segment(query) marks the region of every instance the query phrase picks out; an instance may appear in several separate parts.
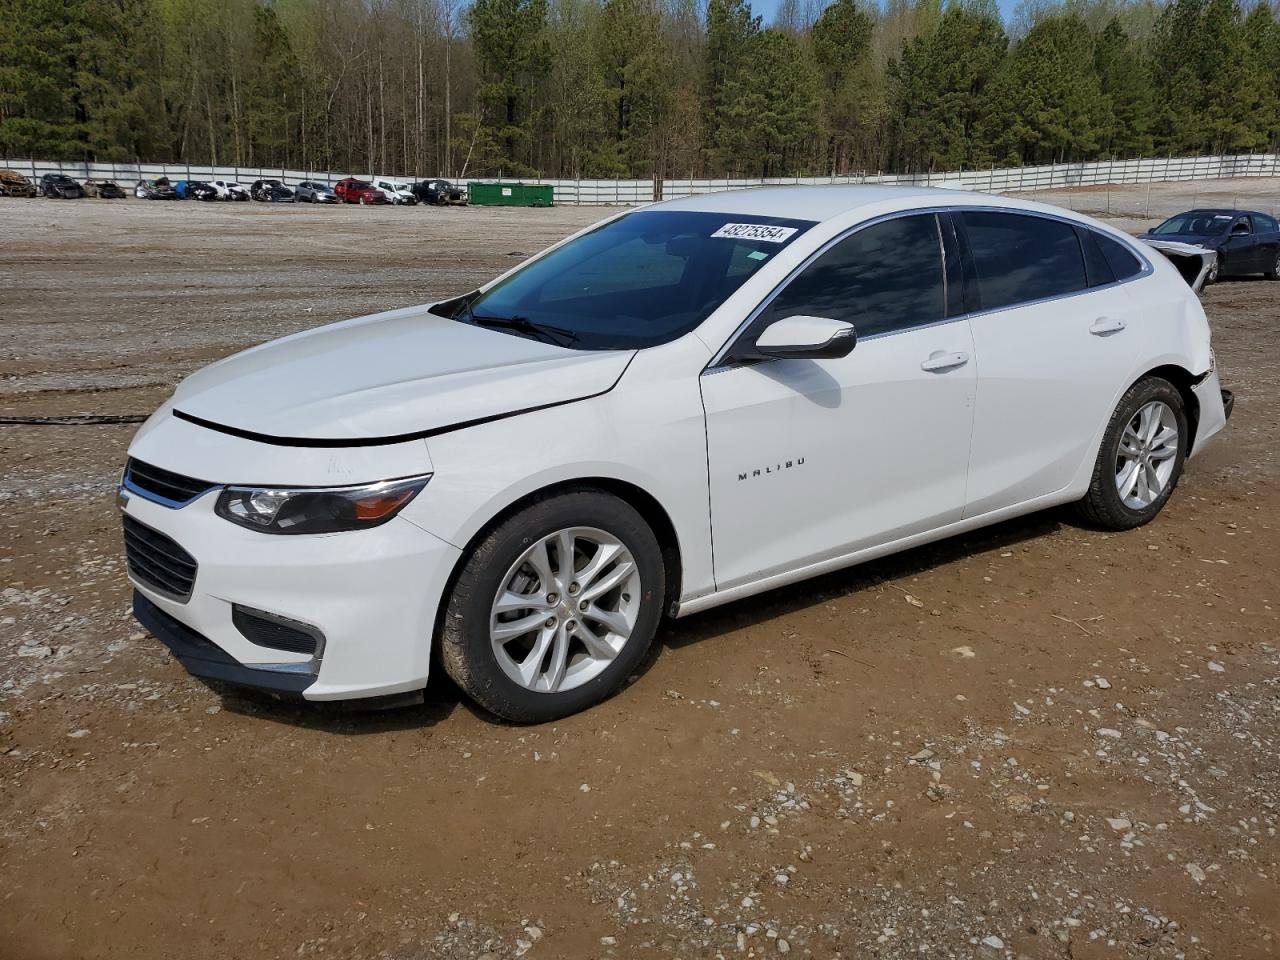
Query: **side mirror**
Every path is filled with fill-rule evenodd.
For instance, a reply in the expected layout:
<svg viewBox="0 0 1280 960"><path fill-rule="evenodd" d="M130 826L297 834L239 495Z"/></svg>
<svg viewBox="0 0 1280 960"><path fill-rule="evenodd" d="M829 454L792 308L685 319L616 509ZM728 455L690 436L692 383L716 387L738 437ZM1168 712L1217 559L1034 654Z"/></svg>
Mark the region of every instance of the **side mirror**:
<svg viewBox="0 0 1280 960"><path fill-rule="evenodd" d="M775 321L762 331L755 341L755 351L760 357L783 359L834 359L847 356L856 346L856 332L852 323L819 317L796 315Z"/></svg>
<svg viewBox="0 0 1280 960"><path fill-rule="evenodd" d="M1249 225L1243 222L1239 222L1234 224L1231 231L1232 235L1247 235L1251 233Z"/></svg>

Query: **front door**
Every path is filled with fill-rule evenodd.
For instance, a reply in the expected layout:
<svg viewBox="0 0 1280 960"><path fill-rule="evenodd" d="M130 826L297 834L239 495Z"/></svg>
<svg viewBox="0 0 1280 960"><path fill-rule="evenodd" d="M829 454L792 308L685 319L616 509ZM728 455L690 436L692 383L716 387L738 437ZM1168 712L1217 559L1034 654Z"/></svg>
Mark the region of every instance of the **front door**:
<svg viewBox="0 0 1280 960"><path fill-rule="evenodd" d="M840 240L794 277L749 326L744 338L751 341L772 321L795 315L818 316L853 322L860 340L848 357L828 360L793 359L723 365L706 370L701 379L706 421L716 584L721 590L950 524L961 519L974 404L976 363L968 323L962 316L949 317L941 225L934 214L916 214L882 221L860 229Z"/></svg>

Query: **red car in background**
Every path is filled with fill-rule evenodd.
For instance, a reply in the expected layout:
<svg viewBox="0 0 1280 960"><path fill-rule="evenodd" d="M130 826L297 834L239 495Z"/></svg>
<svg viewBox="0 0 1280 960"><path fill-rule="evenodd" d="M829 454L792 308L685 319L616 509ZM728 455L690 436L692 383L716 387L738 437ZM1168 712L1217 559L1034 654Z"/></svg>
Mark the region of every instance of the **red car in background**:
<svg viewBox="0 0 1280 960"><path fill-rule="evenodd" d="M345 178L334 184L334 191L341 201L347 203L374 204L384 204L390 202L385 193L368 182L354 178Z"/></svg>

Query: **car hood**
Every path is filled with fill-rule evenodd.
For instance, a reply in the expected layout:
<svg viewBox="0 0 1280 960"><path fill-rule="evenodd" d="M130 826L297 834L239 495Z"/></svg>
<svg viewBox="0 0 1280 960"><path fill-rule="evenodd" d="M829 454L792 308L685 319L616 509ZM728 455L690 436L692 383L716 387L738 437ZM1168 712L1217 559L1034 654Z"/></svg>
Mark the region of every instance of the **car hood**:
<svg viewBox="0 0 1280 960"><path fill-rule="evenodd" d="M334 324L265 344L204 368L183 381L174 394L174 411L180 416L258 438L291 441L320 441L336 445L398 440L597 395L614 387L635 351L579 351L443 318L421 306Z"/></svg>
<svg viewBox="0 0 1280 960"><path fill-rule="evenodd" d="M1163 243L1178 246L1192 246L1209 247L1216 243L1219 238L1195 235L1160 235L1145 233L1138 238L1151 243Z"/></svg>

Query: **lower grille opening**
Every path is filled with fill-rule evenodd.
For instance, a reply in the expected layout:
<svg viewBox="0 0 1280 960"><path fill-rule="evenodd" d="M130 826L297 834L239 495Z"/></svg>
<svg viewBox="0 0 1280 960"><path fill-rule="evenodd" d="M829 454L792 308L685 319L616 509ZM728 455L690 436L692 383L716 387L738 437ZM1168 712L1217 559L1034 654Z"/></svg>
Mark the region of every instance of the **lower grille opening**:
<svg viewBox="0 0 1280 960"><path fill-rule="evenodd" d="M123 518L123 531L127 564L130 574L137 580L166 597L184 603L190 598L197 571L197 563L194 557L169 537L125 514Z"/></svg>
<svg viewBox="0 0 1280 960"><path fill-rule="evenodd" d="M300 654L315 655L320 648L324 637L316 628L304 623L234 604L232 617L233 623L243 636L251 642L259 646Z"/></svg>

